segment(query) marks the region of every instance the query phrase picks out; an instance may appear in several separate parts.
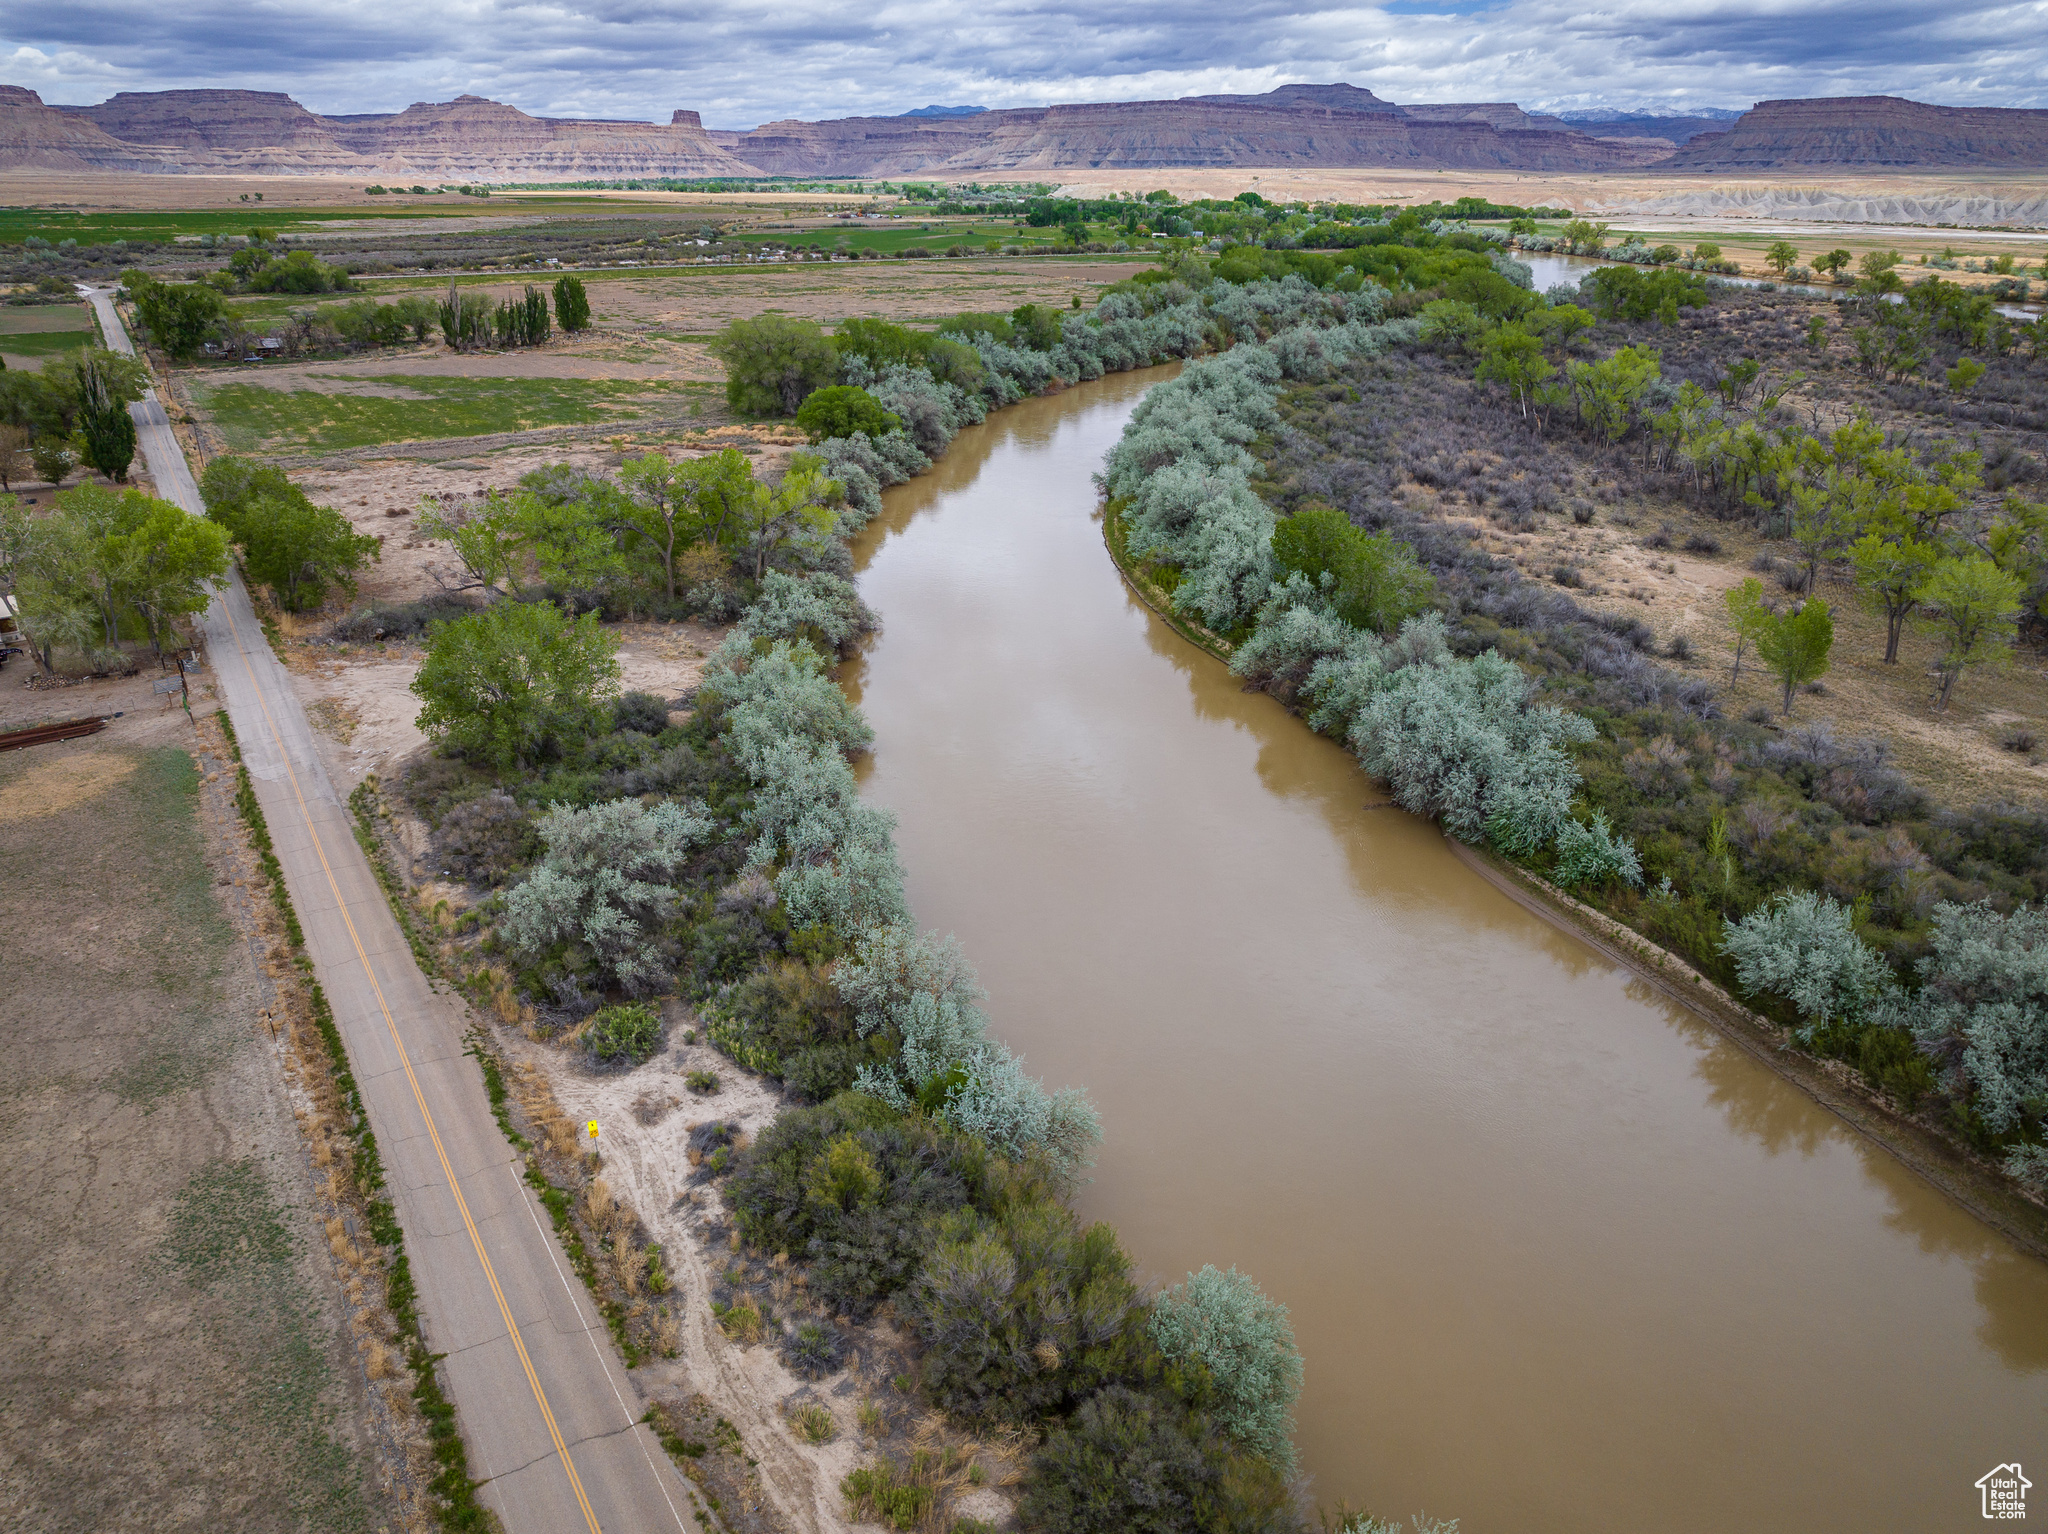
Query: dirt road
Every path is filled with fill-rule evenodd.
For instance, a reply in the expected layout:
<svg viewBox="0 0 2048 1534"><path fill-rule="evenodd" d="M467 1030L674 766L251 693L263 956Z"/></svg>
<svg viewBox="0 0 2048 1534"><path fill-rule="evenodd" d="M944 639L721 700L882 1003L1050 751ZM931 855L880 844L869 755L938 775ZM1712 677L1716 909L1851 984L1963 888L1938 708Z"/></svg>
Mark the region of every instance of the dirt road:
<svg viewBox="0 0 2048 1534"><path fill-rule="evenodd" d="M349 818L318 759L307 718L263 636L238 576L218 597L204 621L215 679L232 720L316 967L364 1094L406 1241L430 1345L437 1352L484 1494L512 1534L685 1529L686 1495L649 1429L636 1422L645 1408L522 1179L511 1149L494 1121L478 1068L463 1052L464 1008L421 973L352 834ZM197 513L203 506L155 393L132 408L157 493ZM105 292L90 294L110 343L128 350L126 333Z"/></svg>

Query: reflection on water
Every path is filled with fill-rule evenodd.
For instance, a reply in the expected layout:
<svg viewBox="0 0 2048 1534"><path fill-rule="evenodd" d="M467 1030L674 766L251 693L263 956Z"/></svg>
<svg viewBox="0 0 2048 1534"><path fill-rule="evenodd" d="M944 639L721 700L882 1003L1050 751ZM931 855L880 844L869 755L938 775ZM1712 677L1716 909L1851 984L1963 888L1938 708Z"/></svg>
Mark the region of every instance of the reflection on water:
<svg viewBox="0 0 2048 1534"><path fill-rule="evenodd" d="M1167 1282L1205 1261L1242 1266L1291 1307L1308 1366L1299 1441L1324 1501L1462 1517L1465 1531L1941 1529L1976 1517L1975 1477L2040 1442L2048 1403L2048 1274L1664 995L1528 913L1457 861L1429 825L1389 809L1347 755L1175 635L1124 588L1102 547L1090 478L1151 375L1113 378L1014 408L962 436L934 475L895 490L856 554L885 630L847 680L878 731L863 791L896 813L913 904L924 919L959 932L990 990L995 1028L1051 1082L1084 1084L1102 1108L1107 1134L1083 1212L1115 1222L1145 1275Z"/></svg>
<svg viewBox="0 0 2048 1534"><path fill-rule="evenodd" d="M1534 291L1542 293L1560 283L1576 287L1591 270L1623 264L1585 257L1516 251L1512 257L1531 267ZM1781 291L1794 292L1813 297L1839 297L1844 289L1782 282L1774 285ZM2042 306L1998 302L1992 307L2006 317L2028 320L2038 317ZM1941 276L1939 269L1901 268L1902 279L1910 283L1926 275ZM1768 279L1732 276L1717 279L1741 286L1759 286Z"/></svg>

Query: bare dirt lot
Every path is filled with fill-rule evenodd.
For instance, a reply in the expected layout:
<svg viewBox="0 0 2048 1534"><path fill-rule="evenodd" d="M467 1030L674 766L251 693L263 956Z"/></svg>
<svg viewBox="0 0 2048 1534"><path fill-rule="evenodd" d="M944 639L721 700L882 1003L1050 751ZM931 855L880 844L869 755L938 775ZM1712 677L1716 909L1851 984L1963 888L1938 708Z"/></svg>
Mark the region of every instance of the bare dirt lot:
<svg viewBox="0 0 2048 1534"><path fill-rule="evenodd" d="M1829 722L1843 738L1877 736L1891 742L1898 765L1941 802L2036 801L2048 796L2048 754L2007 750L1999 742L2013 725L2048 720L2048 656L2022 646L2009 666L1966 672L1944 714L1933 710L1938 639L1923 629L1908 629L1897 665L1883 664L1884 620L1865 605L1851 582L1838 573L1818 587L1832 610L1836 635L1831 668L1817 690L1798 694L1789 723ZM1532 578L1555 581L1561 569L1586 584L1571 593L1588 608L1639 617L1656 629L1667 647L1682 636L1690 658L1663 662L1714 682L1731 717L1762 707L1778 719L1782 692L1751 656L1738 679L1731 677L1734 642L1723 593L1751 576L1756 555L1784 551L1734 524L1704 516L1678 500L1662 500L1616 511L1584 528L1562 519L1535 533L1512 533L1471 521L1482 547L1513 562ZM1708 540L1720 547L1714 555L1684 551L1687 540ZM1409 495L1425 504L1433 494L1417 485Z"/></svg>
<svg viewBox="0 0 2048 1534"><path fill-rule="evenodd" d="M409 1527L387 1467L402 1464L403 1426L360 1360L353 1310L330 1254L283 1057L266 1020L275 1002L245 862L235 851L230 784L180 710L172 726L143 713L118 735L0 755L0 916L7 945L0 1037L5 1082L0 1147L10 1169L0 1206L7 1237L0 1310L10 1341L0 1373L0 1525L17 1530L376 1530ZM130 682L97 686L95 704L124 700Z"/></svg>

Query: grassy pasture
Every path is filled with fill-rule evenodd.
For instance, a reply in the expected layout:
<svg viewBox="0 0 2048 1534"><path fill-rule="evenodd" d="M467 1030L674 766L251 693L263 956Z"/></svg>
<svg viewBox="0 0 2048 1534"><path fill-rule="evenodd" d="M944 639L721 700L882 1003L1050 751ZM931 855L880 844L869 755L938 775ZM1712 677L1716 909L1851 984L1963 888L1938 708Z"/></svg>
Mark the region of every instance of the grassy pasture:
<svg viewBox="0 0 2048 1534"><path fill-rule="evenodd" d="M248 382L194 383L195 401L234 451L323 452L394 442L500 434L550 426L634 422L658 410L675 411L689 400L689 386L665 382L571 379L442 377L409 374L376 376L346 375L346 384L383 391L375 393L322 392L308 389L285 390Z"/></svg>

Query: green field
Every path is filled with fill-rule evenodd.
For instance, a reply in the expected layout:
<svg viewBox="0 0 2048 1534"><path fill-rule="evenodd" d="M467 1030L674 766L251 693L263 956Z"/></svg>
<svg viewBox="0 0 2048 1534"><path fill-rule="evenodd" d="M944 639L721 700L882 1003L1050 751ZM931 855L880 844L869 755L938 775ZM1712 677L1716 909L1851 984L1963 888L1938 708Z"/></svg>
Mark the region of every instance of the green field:
<svg viewBox="0 0 2048 1534"><path fill-rule="evenodd" d="M791 249L806 248L828 251L841 247L853 250L875 250L887 253L921 246L938 254L959 241L978 249L991 241L1028 247L1063 246L1066 242L1064 232L1055 228L1020 226L1013 221L921 220L896 223L851 222L822 229L802 229L782 234L772 229L748 231L746 238L771 243L787 243ZM1117 225L1098 225L1089 227L1088 238L1110 244L1123 237ZM1151 241L1137 240L1131 242L1140 250L1150 249Z"/></svg>
<svg viewBox="0 0 2048 1534"><path fill-rule="evenodd" d="M332 451L386 443L484 435L571 424L630 423L659 408L674 413L691 395L715 386L658 382L563 379L481 379L402 375L348 376L351 382L405 390L410 397L338 394L271 388L251 383L194 383L195 402L235 451Z"/></svg>
<svg viewBox="0 0 2048 1534"><path fill-rule="evenodd" d="M97 340L91 310L83 304L0 307L0 353L22 358L42 358L72 351Z"/></svg>
<svg viewBox="0 0 2048 1534"><path fill-rule="evenodd" d="M179 235L246 235L252 226L284 234L313 231L330 222L375 219L438 217L473 217L493 211L489 202L451 195L445 198L408 198L394 206L293 209L255 204L228 209L83 212L51 208L0 207L0 244L19 244L32 235L56 243L70 238L82 246L104 245L121 239L133 243L169 244Z"/></svg>
<svg viewBox="0 0 2048 1534"><path fill-rule="evenodd" d="M43 359L68 354L93 343L96 338L91 331L61 332L0 333L0 352L11 357L30 359Z"/></svg>

